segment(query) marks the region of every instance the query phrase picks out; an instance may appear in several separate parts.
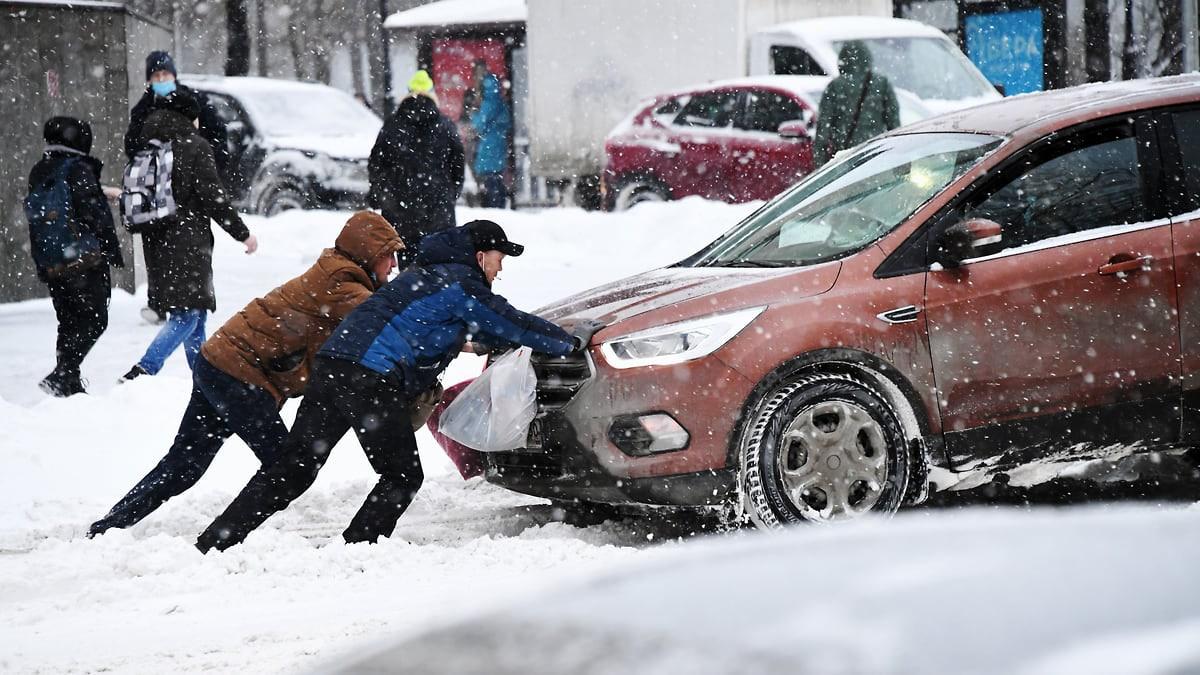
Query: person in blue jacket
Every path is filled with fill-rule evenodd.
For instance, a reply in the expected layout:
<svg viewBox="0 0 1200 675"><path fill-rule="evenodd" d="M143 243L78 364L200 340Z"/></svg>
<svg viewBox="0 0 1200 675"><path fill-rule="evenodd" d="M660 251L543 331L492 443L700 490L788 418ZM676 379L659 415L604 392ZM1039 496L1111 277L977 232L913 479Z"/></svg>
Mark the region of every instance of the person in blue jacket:
<svg viewBox="0 0 1200 675"><path fill-rule="evenodd" d="M501 91L500 81L495 75L488 73L482 77L482 99L479 110L470 117L478 140L472 169L482 192L481 205L486 208L504 208L507 192L504 181L504 172L508 165L508 145L512 122L510 113Z"/></svg>
<svg viewBox="0 0 1200 675"><path fill-rule="evenodd" d="M283 509L311 486L330 451L351 428L380 479L342 535L347 542L372 542L388 536L424 481L409 412L412 402L435 384L437 378L468 342L494 347L525 345L545 354L565 355L585 348L584 340L543 319L518 311L490 290L505 256L520 256L524 247L509 241L502 228L492 221L478 220L424 237L413 268L392 280L349 314L324 343L313 362L309 388L275 463L262 467L230 505L199 537L196 545L202 552L234 546L273 514Z"/></svg>

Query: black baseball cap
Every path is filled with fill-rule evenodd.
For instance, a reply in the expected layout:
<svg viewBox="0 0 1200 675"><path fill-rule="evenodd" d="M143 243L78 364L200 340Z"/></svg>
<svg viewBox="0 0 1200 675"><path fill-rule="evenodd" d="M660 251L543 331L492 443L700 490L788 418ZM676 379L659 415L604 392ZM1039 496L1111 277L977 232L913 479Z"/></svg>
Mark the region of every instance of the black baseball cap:
<svg viewBox="0 0 1200 675"><path fill-rule="evenodd" d="M524 250L524 246L510 241L501 227L493 221L487 220L474 220L463 225L470 234L473 246L475 251L486 251L495 250L510 256L520 256Z"/></svg>

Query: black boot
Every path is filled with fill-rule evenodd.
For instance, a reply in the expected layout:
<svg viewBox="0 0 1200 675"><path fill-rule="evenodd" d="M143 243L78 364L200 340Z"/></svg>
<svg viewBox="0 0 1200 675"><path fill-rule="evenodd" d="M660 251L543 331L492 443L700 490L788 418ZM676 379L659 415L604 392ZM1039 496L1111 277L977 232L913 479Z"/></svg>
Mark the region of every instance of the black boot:
<svg viewBox="0 0 1200 675"><path fill-rule="evenodd" d="M120 384L134 379L140 376L150 374L144 368L139 365L135 364L126 374L122 376L118 382Z"/></svg>
<svg viewBox="0 0 1200 675"><path fill-rule="evenodd" d="M39 384L39 388L50 395L58 397L68 397L75 394L87 394L83 381L78 374L65 374L56 370L42 380Z"/></svg>

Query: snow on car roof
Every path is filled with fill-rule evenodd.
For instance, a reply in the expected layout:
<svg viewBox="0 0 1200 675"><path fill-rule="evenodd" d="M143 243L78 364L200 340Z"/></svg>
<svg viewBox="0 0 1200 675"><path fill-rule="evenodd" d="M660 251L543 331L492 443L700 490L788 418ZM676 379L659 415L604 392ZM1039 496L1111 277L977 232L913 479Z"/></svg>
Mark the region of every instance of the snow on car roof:
<svg viewBox="0 0 1200 675"><path fill-rule="evenodd" d="M392 14L384 21L384 27L391 29L407 29L456 25L495 24L500 23L525 23L527 15L525 0L441 0Z"/></svg>
<svg viewBox="0 0 1200 675"><path fill-rule="evenodd" d="M884 17L856 16L842 16L800 20L781 24L758 31L764 35L785 35L798 33L817 34L830 41L835 41L889 37L945 37L944 33L929 25L913 20Z"/></svg>
<svg viewBox="0 0 1200 675"><path fill-rule="evenodd" d="M677 88L661 94L654 98L660 98L710 90L722 87L765 87L785 90L807 99L818 98L832 78L828 76L794 75L761 75L718 80Z"/></svg>
<svg viewBox="0 0 1200 675"><path fill-rule="evenodd" d="M232 94L252 94L276 91L304 91L327 90L332 88L325 84L284 79L247 76L227 76L200 74L181 74L178 80L189 86L196 85L197 88Z"/></svg>
<svg viewBox="0 0 1200 675"><path fill-rule="evenodd" d="M1009 135L1028 129L1035 131L1055 128L1071 118L1085 119L1132 111L1147 107L1200 100L1200 74L1089 84L1063 89L1013 96L931 118L905 128L903 133L942 132L949 131Z"/></svg>

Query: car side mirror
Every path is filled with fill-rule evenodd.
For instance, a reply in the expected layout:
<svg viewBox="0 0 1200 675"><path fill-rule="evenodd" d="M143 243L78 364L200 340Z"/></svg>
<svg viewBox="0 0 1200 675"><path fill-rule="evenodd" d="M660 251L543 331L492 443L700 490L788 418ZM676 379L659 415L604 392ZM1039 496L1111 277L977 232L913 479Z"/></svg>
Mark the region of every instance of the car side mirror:
<svg viewBox="0 0 1200 675"><path fill-rule="evenodd" d="M803 120L789 120L780 124L777 132L780 137L788 139L794 139L801 140L810 138L810 132L807 123Z"/></svg>
<svg viewBox="0 0 1200 675"><path fill-rule="evenodd" d="M934 261L948 268L958 267L964 260L979 256L981 247L1002 242L1002 226L997 222L983 218L972 218L957 223L946 229L937 240L933 257Z"/></svg>
<svg viewBox="0 0 1200 675"><path fill-rule="evenodd" d="M992 83L995 90L1002 96L1006 96L1006 89L1004 84L997 82Z"/></svg>

